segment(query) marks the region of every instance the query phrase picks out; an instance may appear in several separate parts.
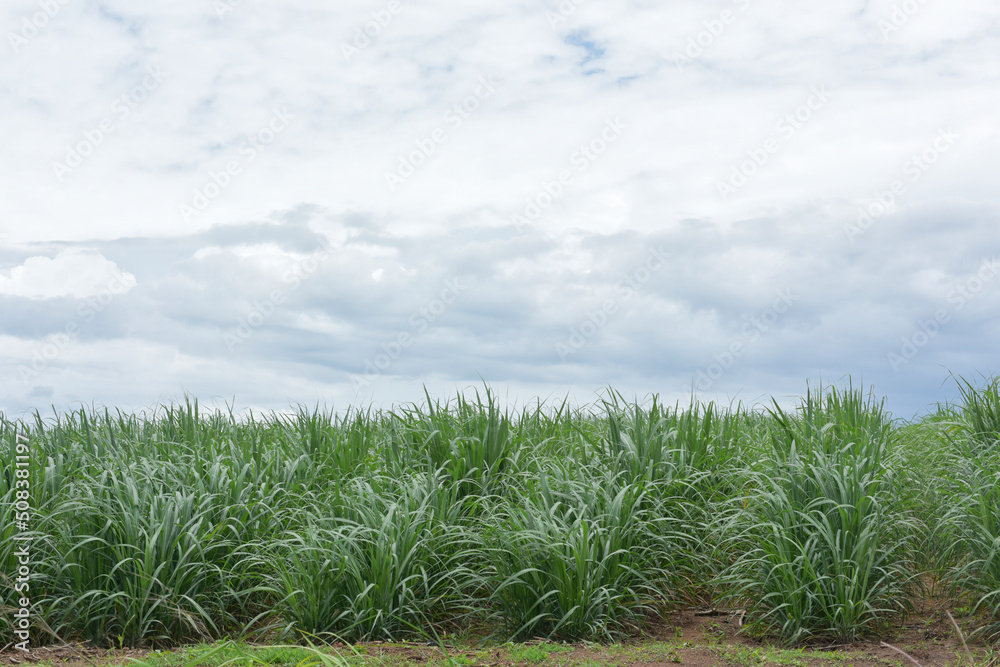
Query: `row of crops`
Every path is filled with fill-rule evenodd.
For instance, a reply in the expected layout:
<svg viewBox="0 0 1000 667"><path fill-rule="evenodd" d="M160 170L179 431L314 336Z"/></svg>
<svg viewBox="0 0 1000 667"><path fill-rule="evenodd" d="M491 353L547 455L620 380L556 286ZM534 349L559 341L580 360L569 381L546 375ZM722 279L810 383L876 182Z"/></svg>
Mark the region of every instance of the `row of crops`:
<svg viewBox="0 0 1000 667"><path fill-rule="evenodd" d="M203 414L195 401L143 415L81 409L53 420L1 421L0 441L9 453L0 478L3 634L9 642L20 597L12 585L17 566L15 449L18 439L30 442L32 643L79 639L114 645L161 645L213 638L347 640L423 637L464 630L510 638L551 637L606 639L643 630L672 608L694 604L744 610L748 630L794 642L820 637L842 640L884 632L933 592L971 610L986 637L1000 631L1000 377L976 385L960 380L961 400L913 423L894 422L879 399L852 386L809 391L795 410L629 402L613 392L595 406L539 405L513 412L501 408L492 392L381 412L302 410L293 415Z"/></svg>

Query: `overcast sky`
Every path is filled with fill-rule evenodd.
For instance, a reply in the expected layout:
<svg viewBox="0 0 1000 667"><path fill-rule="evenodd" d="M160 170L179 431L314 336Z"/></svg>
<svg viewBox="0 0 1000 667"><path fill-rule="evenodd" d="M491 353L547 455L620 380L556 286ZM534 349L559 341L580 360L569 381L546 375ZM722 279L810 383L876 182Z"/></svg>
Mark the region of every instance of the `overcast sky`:
<svg viewBox="0 0 1000 667"><path fill-rule="evenodd" d="M808 382L864 382L900 417L910 418L955 394L949 374L997 373L1000 332L1000 133L1000 5L994 1L842 0L824 3L781 0L527 0L493 3L458 0L6 0L0 9L0 118L0 410L11 417L83 404L137 409L194 396L209 404L276 410L299 404L388 406L489 384L513 403L565 397L587 404L609 385L627 394L686 401L693 387L704 400L756 402L804 394Z"/></svg>

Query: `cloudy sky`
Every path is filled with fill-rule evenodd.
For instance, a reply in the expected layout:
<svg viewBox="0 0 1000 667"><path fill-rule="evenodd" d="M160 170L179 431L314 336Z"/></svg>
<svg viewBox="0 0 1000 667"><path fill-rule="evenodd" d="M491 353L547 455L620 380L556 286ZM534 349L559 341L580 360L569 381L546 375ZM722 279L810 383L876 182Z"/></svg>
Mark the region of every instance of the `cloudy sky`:
<svg viewBox="0 0 1000 667"><path fill-rule="evenodd" d="M0 410L12 417L82 404L137 409L194 396L209 404L272 409L319 402L334 407L419 401L425 387L439 398L487 382L511 402L570 397L587 404L609 385L627 394L685 401L694 388L702 399L754 402L803 394L808 382L864 382L906 419L955 394L948 374L971 377L1000 370L1000 190L997 186L1000 6L994 1L843 0L823 3L780 0L527 0L488 4L457 0L6 0L0 9L0 118Z"/></svg>

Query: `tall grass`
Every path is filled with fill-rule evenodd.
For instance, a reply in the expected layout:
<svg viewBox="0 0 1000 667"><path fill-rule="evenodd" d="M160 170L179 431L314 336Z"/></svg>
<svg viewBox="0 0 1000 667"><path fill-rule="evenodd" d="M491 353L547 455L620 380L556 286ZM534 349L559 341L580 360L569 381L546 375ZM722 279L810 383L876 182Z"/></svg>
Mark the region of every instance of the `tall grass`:
<svg viewBox="0 0 1000 667"><path fill-rule="evenodd" d="M382 411L300 408L292 413L237 416L231 410L205 412L194 399L142 414L80 409L49 420L0 420L0 443L7 456L0 479L0 563L7 578L16 571L14 450L17 432L31 440L32 570L33 642L81 639L104 645L160 645L235 637L297 640L431 637L463 626L508 637L615 638L649 629L666 610L682 605L738 604L755 630L795 642L821 636L846 639L879 633L906 615L916 579L946 579L989 618L1000 619L1000 468L998 379L981 388L964 383L962 403L944 408L921 424L900 425L886 413L883 402L854 388L809 390L799 409L762 411L695 403L667 407L656 398L629 401L613 390L592 407L561 404L505 408L491 390ZM8 581L0 590L0 632L9 637L18 596Z"/></svg>
<svg viewBox="0 0 1000 667"><path fill-rule="evenodd" d="M728 596L749 603L751 624L793 643L818 635L849 641L864 633L878 631L908 609L907 586L913 550L909 520L896 505L896 457L892 428L881 404L865 397L861 390L851 389L809 392L796 414L788 414L775 404L770 432L771 452L756 475L756 485L747 502L744 531L738 538L747 543L747 550L727 573L726 582L732 586Z"/></svg>
<svg viewBox="0 0 1000 667"><path fill-rule="evenodd" d="M954 420L949 432L955 458L951 479L952 484L957 490L953 509L945 516L944 529L953 541L948 556L953 565L951 579L955 586L973 596L975 608L986 613L991 621L982 629L991 637L1000 639L1000 378L991 378L980 388L963 379L958 380L961 397L960 403L953 411Z"/></svg>
<svg viewBox="0 0 1000 667"><path fill-rule="evenodd" d="M279 543L270 565L279 573L282 598L276 609L288 623L287 630L300 636L354 640L391 638L415 633L444 614L461 611L465 598L478 581L466 564L470 558L471 542L458 523L460 508L455 492L442 484L441 475L423 475L402 480L378 479L373 483L355 479L339 494L330 515L312 514L308 524L299 534L290 534Z"/></svg>
<svg viewBox="0 0 1000 667"><path fill-rule="evenodd" d="M503 523L495 528L498 539L496 599L501 617L512 637L557 636L569 639L584 637L610 638L638 628L668 599L672 573L669 566L674 558L666 505L653 497L648 482L630 480L622 475L581 479L564 470L562 478L544 476L538 493L498 518Z"/></svg>

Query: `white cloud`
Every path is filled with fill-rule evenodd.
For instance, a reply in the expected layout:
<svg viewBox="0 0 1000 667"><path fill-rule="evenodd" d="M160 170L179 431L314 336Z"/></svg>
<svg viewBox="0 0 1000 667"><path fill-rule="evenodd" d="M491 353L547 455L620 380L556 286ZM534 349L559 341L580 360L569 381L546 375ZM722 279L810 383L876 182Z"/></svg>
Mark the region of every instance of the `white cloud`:
<svg viewBox="0 0 1000 667"><path fill-rule="evenodd" d="M94 250L69 249L60 252L53 257L37 256L28 257L22 264L0 274L0 294L38 299L46 299L62 297L85 298L106 292L120 294L128 291L137 285L135 277L132 273L121 271L117 265Z"/></svg>

